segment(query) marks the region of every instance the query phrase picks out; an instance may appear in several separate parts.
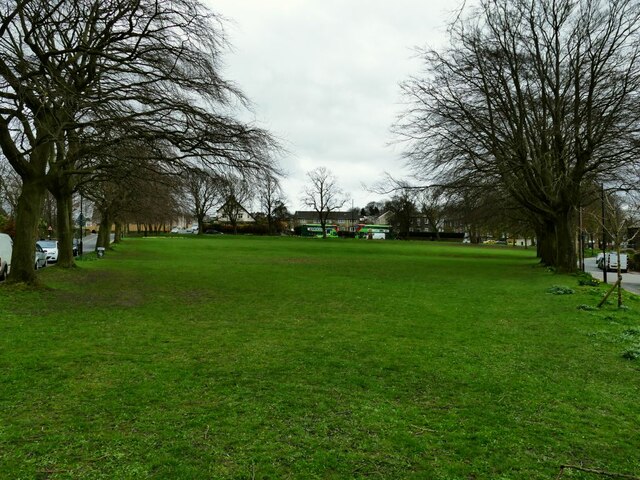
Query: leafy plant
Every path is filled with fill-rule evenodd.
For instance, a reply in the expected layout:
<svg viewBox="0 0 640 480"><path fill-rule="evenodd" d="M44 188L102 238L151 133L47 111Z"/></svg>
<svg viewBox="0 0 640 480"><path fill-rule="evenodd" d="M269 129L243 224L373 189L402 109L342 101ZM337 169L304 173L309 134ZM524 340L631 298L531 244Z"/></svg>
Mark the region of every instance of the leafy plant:
<svg viewBox="0 0 640 480"><path fill-rule="evenodd" d="M601 282L597 279L596 279L589 274L588 273L585 273L578 275L578 284L581 286L588 286L597 287L599 286Z"/></svg>
<svg viewBox="0 0 640 480"><path fill-rule="evenodd" d="M597 308L591 305L585 304L581 304L577 306L577 308L578 310L591 311L597 310Z"/></svg>
<svg viewBox="0 0 640 480"><path fill-rule="evenodd" d="M622 353L622 357L629 360L637 360L640 356L640 345L636 345L628 349Z"/></svg>
<svg viewBox="0 0 640 480"><path fill-rule="evenodd" d="M556 295L568 295L573 294L576 292L574 290L568 287L559 285L552 285L547 291L547 293L550 293Z"/></svg>

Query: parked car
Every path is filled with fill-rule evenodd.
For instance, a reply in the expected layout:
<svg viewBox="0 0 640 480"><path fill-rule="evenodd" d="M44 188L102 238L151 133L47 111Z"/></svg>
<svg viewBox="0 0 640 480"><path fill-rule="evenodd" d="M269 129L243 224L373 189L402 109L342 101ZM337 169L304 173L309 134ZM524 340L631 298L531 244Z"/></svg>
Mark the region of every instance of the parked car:
<svg viewBox="0 0 640 480"><path fill-rule="evenodd" d="M628 270L628 258L626 253L621 253L619 260L616 252L610 252L605 255L601 253L597 254L596 260L598 268L609 271L617 271L618 267L618 260L620 264L620 268L621 272L626 273Z"/></svg>
<svg viewBox="0 0 640 480"><path fill-rule="evenodd" d="M4 233L0 233L0 280L5 280L10 273L13 241L9 235Z"/></svg>
<svg viewBox="0 0 640 480"><path fill-rule="evenodd" d="M58 261L58 256L59 252L58 247L58 240L41 240L37 242L46 253L48 263L54 263Z"/></svg>
<svg viewBox="0 0 640 480"><path fill-rule="evenodd" d="M47 266L47 254L43 249L38 243L36 243L35 248L35 269L37 270L41 268L43 268Z"/></svg>
<svg viewBox="0 0 640 480"><path fill-rule="evenodd" d="M211 229L205 229L203 233L206 234L217 235L221 235L224 233L214 229L209 228Z"/></svg>

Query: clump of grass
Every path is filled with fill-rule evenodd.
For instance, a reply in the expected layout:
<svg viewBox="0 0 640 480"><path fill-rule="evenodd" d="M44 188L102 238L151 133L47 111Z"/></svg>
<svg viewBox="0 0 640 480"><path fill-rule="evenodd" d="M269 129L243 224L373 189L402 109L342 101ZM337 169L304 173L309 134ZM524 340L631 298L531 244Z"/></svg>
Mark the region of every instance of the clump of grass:
<svg viewBox="0 0 640 480"><path fill-rule="evenodd" d="M633 327L628 329L627 329L622 332L621 337L624 340L635 340L639 335L640 337L640 327Z"/></svg>
<svg viewBox="0 0 640 480"><path fill-rule="evenodd" d="M622 353L622 357L626 359L634 361L640 358L640 344L637 344L628 349Z"/></svg>
<svg viewBox="0 0 640 480"><path fill-rule="evenodd" d="M553 285L547 290L547 294L548 293L556 295L568 295L573 294L576 292L574 290L566 286L557 285Z"/></svg>
<svg viewBox="0 0 640 480"><path fill-rule="evenodd" d="M577 306L578 311L579 310L588 311L594 311L598 309L594 306L586 304L581 304Z"/></svg>

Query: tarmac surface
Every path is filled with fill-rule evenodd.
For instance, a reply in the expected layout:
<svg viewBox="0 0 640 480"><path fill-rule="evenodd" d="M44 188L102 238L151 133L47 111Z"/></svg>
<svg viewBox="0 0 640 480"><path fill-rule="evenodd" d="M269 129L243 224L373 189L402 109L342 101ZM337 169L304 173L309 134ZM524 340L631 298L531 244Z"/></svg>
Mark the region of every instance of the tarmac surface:
<svg viewBox="0 0 640 480"><path fill-rule="evenodd" d="M628 291L640 295L640 273L636 272L629 272L627 273L622 273L622 288ZM595 278L603 282L603 271L596 266L596 258L585 258L585 272L590 273ZM616 282L618 273L609 271L607 274L607 283L612 284Z"/></svg>

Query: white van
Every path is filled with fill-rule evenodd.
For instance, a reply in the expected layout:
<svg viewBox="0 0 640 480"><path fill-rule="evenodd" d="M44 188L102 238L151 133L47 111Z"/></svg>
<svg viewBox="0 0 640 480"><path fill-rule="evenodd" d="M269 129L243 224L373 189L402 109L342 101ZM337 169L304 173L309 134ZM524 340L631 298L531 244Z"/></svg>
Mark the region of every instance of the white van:
<svg viewBox="0 0 640 480"><path fill-rule="evenodd" d="M0 280L5 280L10 272L11 264L12 250L13 242L10 236L4 233L0 233Z"/></svg>
<svg viewBox="0 0 640 480"><path fill-rule="evenodd" d="M628 261L627 254L620 254L619 260L617 253L612 252L605 255L601 253L596 257L597 265L600 269L610 271L617 271L618 267L618 261L620 264L620 271L626 273L628 270Z"/></svg>

